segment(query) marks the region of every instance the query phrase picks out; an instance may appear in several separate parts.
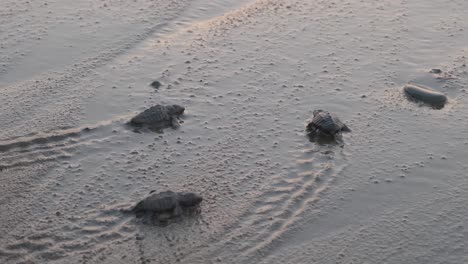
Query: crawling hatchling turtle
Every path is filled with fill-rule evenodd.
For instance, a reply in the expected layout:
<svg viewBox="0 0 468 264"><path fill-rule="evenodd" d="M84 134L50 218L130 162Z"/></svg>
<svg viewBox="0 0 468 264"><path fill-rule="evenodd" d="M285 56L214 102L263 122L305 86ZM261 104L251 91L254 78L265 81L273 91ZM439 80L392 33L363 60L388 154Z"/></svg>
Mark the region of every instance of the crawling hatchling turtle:
<svg viewBox="0 0 468 264"><path fill-rule="evenodd" d="M145 110L130 120L129 124L138 127L146 127L152 130L157 131L168 127L177 128L180 126L179 121L179 117L185 112L185 108L179 105L156 105L149 108Z"/></svg>
<svg viewBox="0 0 468 264"><path fill-rule="evenodd" d="M313 116L311 120L308 124L306 129L310 136L323 136L334 137L341 134L341 132L351 132L351 130L333 113L327 111L321 110L313 110Z"/></svg>
<svg viewBox="0 0 468 264"><path fill-rule="evenodd" d="M131 210L133 212L138 216L141 216L149 212L157 221L162 222L166 221L171 218L179 217L182 213L185 208L194 207L200 204L203 200L201 196L195 193L189 192L179 192L167 191L156 193L155 191L151 191L149 196L144 199L135 205Z"/></svg>

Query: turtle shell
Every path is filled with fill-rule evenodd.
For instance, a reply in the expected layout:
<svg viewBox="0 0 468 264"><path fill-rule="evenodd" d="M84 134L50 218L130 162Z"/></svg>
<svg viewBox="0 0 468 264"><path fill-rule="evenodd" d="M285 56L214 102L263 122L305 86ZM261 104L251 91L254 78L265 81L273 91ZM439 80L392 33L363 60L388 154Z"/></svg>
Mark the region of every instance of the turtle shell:
<svg viewBox="0 0 468 264"><path fill-rule="evenodd" d="M149 125L153 125L170 123L171 117L166 106L160 105L156 105L147 109L131 119L131 123L138 126Z"/></svg>
<svg viewBox="0 0 468 264"><path fill-rule="evenodd" d="M164 191L166 192L155 193L149 196L140 202L135 206L133 210L137 212L142 211L164 212L173 210L177 207L178 203L177 198L177 193L170 191Z"/></svg>
<svg viewBox="0 0 468 264"><path fill-rule="evenodd" d="M326 111L320 110L315 110L313 118L307 126L307 130L311 131L315 131L317 130L322 133L330 135L334 135L342 131L347 132L351 130L334 114Z"/></svg>

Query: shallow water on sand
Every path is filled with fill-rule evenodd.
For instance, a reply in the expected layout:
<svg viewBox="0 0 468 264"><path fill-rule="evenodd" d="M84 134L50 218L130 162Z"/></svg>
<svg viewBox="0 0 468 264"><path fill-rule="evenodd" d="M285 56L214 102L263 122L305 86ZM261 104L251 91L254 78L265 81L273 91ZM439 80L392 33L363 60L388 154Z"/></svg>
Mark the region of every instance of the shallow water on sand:
<svg viewBox="0 0 468 264"><path fill-rule="evenodd" d="M5 58L0 72L0 120L3 125L0 134L1 222L0 259L2 263L433 263L462 263L467 261L466 240L467 165L463 162L468 153L466 87L468 83L467 61L466 1L381 1L370 3L351 0L337 1L199 1L167 1L53 2L20 3L6 0L1 35L6 40L0 50L0 57ZM204 198L200 213L164 227L147 225L119 210L129 207L152 190L167 190L199 192ZM135 133L124 125L133 115L155 104L180 104L187 108L180 129L167 129L162 133ZM304 131L305 123L315 109L334 111L353 131L343 135L345 146L309 143ZM432 87L449 95L449 102L441 111L409 101L402 95L402 86L409 81ZM163 84L158 90L148 85L155 79ZM442 68L443 74L427 73L433 68Z"/></svg>

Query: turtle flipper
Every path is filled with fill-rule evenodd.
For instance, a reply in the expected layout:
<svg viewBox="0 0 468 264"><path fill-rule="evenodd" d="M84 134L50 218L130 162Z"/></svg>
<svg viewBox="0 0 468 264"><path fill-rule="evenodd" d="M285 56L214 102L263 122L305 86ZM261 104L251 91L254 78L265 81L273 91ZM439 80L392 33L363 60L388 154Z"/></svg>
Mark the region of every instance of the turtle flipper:
<svg viewBox="0 0 468 264"><path fill-rule="evenodd" d="M306 130L307 132L312 133L310 132L315 132L316 129L312 123L312 122L308 124L307 123Z"/></svg>
<svg viewBox="0 0 468 264"><path fill-rule="evenodd" d="M165 226L169 224L170 219L172 218L172 214L168 212L163 212L161 213L154 213L152 219L153 223L159 225Z"/></svg>
<svg viewBox="0 0 468 264"><path fill-rule="evenodd" d="M141 211L144 211L143 206L143 201L141 201L135 205L130 211L131 211L135 213L137 213Z"/></svg>
<svg viewBox="0 0 468 264"><path fill-rule="evenodd" d="M336 142L336 144L341 147L344 147L344 142L343 137L341 133L337 133L336 135L335 133L335 137L334 135Z"/></svg>
<svg viewBox="0 0 468 264"><path fill-rule="evenodd" d="M343 125L341 129L341 132L351 132L351 129L344 124Z"/></svg>
<svg viewBox="0 0 468 264"><path fill-rule="evenodd" d="M145 215L145 211L143 207L143 201L141 201L132 208L127 211L128 212L134 213L137 218L140 218L144 216Z"/></svg>
<svg viewBox="0 0 468 264"><path fill-rule="evenodd" d="M182 214L182 209L180 205L176 205L175 209L174 207L173 216L176 217L180 217Z"/></svg>
<svg viewBox="0 0 468 264"><path fill-rule="evenodd" d="M174 129L176 129L180 127L180 124L178 119L177 118L177 117L172 116L170 122L171 120L171 127Z"/></svg>

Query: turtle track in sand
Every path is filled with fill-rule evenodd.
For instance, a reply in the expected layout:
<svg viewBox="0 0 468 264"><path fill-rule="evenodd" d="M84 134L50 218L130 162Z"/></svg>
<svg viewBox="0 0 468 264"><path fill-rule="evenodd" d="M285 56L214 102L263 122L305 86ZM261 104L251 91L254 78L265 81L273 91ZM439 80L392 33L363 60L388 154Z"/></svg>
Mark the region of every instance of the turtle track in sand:
<svg viewBox="0 0 468 264"><path fill-rule="evenodd" d="M178 242L188 243L184 237L192 229L196 233L194 226L199 226L204 221L197 217L185 218L177 224L166 227L144 224L132 214L121 210L128 208L130 204L118 204L110 206L93 209L76 216L57 215L61 222L60 227L53 227L42 221L29 236L16 236L14 240L0 248L0 260L7 261L1 263L20 263L30 261L60 261L64 259L78 260L82 263L100 263L104 261L110 261L110 263L120 263L125 256L114 256L106 253L106 250L113 249L121 245L132 248L126 252L131 255L132 263L146 263L144 261L155 260L145 256L145 247L155 247L168 250ZM156 245L152 242L147 242L144 236L152 234L164 239ZM176 258L179 253L175 251L174 256L159 256L163 258Z"/></svg>
<svg viewBox="0 0 468 264"><path fill-rule="evenodd" d="M17 263L21 260L26 261L36 261L34 260L49 261L57 260L74 255L81 255L81 259L85 262L90 255L86 253L97 252L101 250L101 246L106 246L108 242L119 243L133 239L133 235L134 228L125 224L129 221L129 217L123 217L121 212L116 209L112 208L110 209L102 209L92 210L81 216L64 216L58 215L64 223L61 228L52 228L49 226L43 229L39 225L31 235L16 237L11 243L4 246L0 251L0 259L4 259L8 263Z"/></svg>
<svg viewBox="0 0 468 264"><path fill-rule="evenodd" d="M87 126L53 131L46 133L39 133L30 135L23 137L18 137L0 141L0 171L12 168L50 161L56 161L72 157L78 147L87 146L92 146L92 144L102 141L109 142L119 127L123 127L123 118L120 117L115 119L103 121L91 126Z"/></svg>
<svg viewBox="0 0 468 264"><path fill-rule="evenodd" d="M312 148L308 146L303 148L295 166L289 170L288 176L276 175L268 190L264 190L252 207L241 216L236 223L227 228L219 240L211 241L215 245L208 251L210 256L193 256L187 255L185 260L197 259L196 263L202 263L204 259L222 258L224 252L230 252L241 253L235 257L240 261L242 259L247 261L257 254L266 255L275 248L275 243L280 242L281 238L301 220L305 211L310 210L310 206L320 200L321 194L327 190L339 174L347 166L347 155L343 149L336 145L323 145L313 144ZM230 250L226 251L227 246Z"/></svg>
<svg viewBox="0 0 468 264"><path fill-rule="evenodd" d="M213 237L208 250L197 251L199 246L195 244L187 248L187 244L192 244L189 239L194 234L210 228L203 220L203 208L200 217L187 218L176 224L165 227L157 227L140 223L130 214L122 213L121 209L130 205L117 204L95 208L76 215L59 214L56 216L62 224L52 226L43 221L37 225L31 235L16 236L8 241L0 250L0 259L4 258L8 264L28 259L32 261L41 260L60 261L66 258L80 260L84 263L109 263L121 261L124 256L118 256L106 251L120 247L130 247L126 252L135 260L160 262L177 260L184 261L194 260L197 264L208 256L213 258L222 257L227 252L237 252L239 259L249 259L257 254L268 254L288 231L294 228L303 218L304 212L310 211L312 205L318 201L322 193L327 190L347 163L347 158L344 149L337 146L322 146L308 142L304 147L294 153L297 163L287 170L287 175L279 174L273 177L271 184L261 191L255 202L231 225L226 227L220 234ZM151 253L154 247L159 248L158 252L170 252L172 253L155 255ZM233 249L226 252L225 247Z"/></svg>

